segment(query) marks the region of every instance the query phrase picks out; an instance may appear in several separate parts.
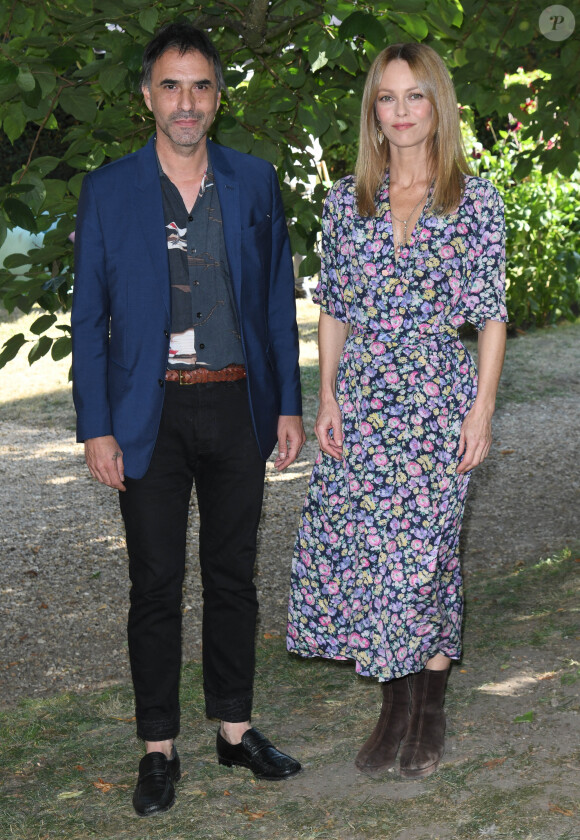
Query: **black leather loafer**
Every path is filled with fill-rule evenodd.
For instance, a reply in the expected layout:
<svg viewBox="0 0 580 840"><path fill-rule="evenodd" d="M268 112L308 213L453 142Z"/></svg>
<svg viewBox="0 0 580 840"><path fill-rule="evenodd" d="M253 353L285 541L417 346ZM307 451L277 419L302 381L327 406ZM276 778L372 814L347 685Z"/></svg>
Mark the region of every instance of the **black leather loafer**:
<svg viewBox="0 0 580 840"><path fill-rule="evenodd" d="M175 799L174 783L178 782L181 776L180 769L180 762L177 752L173 746L172 758L168 760L162 752L154 752L146 754L140 762L138 779L133 798L133 805L138 816L147 816L169 810L174 803Z"/></svg>
<svg viewBox="0 0 580 840"><path fill-rule="evenodd" d="M229 767L234 766L239 766L249 768L257 778L267 780L279 780L291 777L301 770L301 765L297 760L277 750L266 737L253 727L244 733L240 744L232 745L223 738L219 730L217 734L217 752L219 764Z"/></svg>

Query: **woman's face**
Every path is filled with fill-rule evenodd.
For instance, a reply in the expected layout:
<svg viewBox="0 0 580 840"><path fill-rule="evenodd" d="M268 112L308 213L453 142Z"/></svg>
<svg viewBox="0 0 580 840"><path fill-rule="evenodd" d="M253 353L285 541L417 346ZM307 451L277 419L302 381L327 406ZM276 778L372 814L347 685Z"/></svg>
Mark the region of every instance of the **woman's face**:
<svg viewBox="0 0 580 840"><path fill-rule="evenodd" d="M416 80L406 61L397 59L390 62L383 72L375 104L376 116L385 136L389 140L391 147L410 148L425 145L431 133L433 122L433 106L417 85Z"/></svg>

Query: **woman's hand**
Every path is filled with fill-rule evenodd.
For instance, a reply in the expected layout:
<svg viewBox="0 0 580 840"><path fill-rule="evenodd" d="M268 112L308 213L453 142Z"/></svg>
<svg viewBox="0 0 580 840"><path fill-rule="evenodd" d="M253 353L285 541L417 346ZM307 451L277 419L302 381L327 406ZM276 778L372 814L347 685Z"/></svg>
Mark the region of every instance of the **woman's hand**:
<svg viewBox="0 0 580 840"><path fill-rule="evenodd" d="M457 458L462 458L455 472L461 474L465 473L477 466L487 457L492 443L491 422L494 411L497 391L505 354L506 340L506 323L488 320L478 336L478 379L477 396L471 409L462 424Z"/></svg>
<svg viewBox="0 0 580 840"><path fill-rule="evenodd" d="M479 410L476 402L462 423L458 452L458 456L461 460L457 467L456 472L460 474L464 474L482 463L489 453L492 441L491 422L492 414Z"/></svg>
<svg viewBox="0 0 580 840"><path fill-rule="evenodd" d="M343 456L342 445L343 445L342 424L341 412L336 399L328 397L320 402L314 429L321 450L336 459L341 460Z"/></svg>

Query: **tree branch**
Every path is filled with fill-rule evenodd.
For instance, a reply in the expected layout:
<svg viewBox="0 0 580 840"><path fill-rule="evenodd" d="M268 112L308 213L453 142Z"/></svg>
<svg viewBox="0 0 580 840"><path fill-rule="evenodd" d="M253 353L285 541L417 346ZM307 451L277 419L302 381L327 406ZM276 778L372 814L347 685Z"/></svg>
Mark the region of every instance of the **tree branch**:
<svg viewBox="0 0 580 840"><path fill-rule="evenodd" d="M33 155L41 134L49 119L53 112L62 91L66 85L61 85L58 89L50 104L50 106L46 115L39 127L36 134L25 165L17 183L20 183L29 168Z"/></svg>
<svg viewBox="0 0 580 840"><path fill-rule="evenodd" d="M475 16L472 22L471 28L461 37L459 43L464 44L471 35L476 29L478 23L484 12L489 4L489 0L485 0L479 12Z"/></svg>
<svg viewBox="0 0 580 840"><path fill-rule="evenodd" d="M494 65L494 61L505 36L511 27L513 21L518 11L520 3L520 0L517 0L514 8L501 35L496 45L492 58L490 62L490 69L487 78L489 79L492 73Z"/></svg>
<svg viewBox="0 0 580 840"><path fill-rule="evenodd" d="M234 9L240 16L241 17L243 17L243 11L237 6L232 2L229 1L231 0L222 0L225 4L226 5Z"/></svg>
<svg viewBox="0 0 580 840"><path fill-rule="evenodd" d="M15 10L19 0L14 0L11 8L6 26L6 31L5 31L3 40L6 42L10 40L10 29Z"/></svg>
<svg viewBox="0 0 580 840"><path fill-rule="evenodd" d="M266 39L268 9L270 0L250 0L243 19L243 38L247 45L252 49L257 49L263 46Z"/></svg>
<svg viewBox="0 0 580 840"><path fill-rule="evenodd" d="M316 4L312 9L305 13L296 17L293 20L280 23L278 26L272 27L268 30L268 38L275 38L279 35L285 32L292 31L300 25L322 14L323 10L322 4Z"/></svg>

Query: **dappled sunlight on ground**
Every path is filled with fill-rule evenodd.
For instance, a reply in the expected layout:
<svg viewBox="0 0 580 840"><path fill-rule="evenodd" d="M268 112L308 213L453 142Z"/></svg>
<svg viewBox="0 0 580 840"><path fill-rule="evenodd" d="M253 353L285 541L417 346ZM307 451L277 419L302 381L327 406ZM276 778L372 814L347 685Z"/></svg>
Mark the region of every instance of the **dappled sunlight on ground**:
<svg viewBox="0 0 580 840"><path fill-rule="evenodd" d="M506 696L517 695L523 690L535 684L539 678L524 674L518 674L510 676L500 682L490 683L485 684L479 687L479 690L485 693Z"/></svg>
<svg viewBox="0 0 580 840"><path fill-rule="evenodd" d="M30 325L42 314L39 309L30 314L13 320L5 321L0 320L0 347L10 337L20 332L31 339L30 344L23 348L16 357L0 370L0 403L33 397L42 394L68 394L72 388L68 379L71 357L55 362L49 353L31 366L28 361L28 355L38 337L30 333ZM62 337L63 332L53 327L45 334L53 338Z"/></svg>

